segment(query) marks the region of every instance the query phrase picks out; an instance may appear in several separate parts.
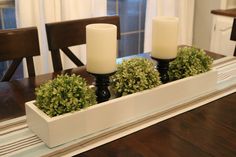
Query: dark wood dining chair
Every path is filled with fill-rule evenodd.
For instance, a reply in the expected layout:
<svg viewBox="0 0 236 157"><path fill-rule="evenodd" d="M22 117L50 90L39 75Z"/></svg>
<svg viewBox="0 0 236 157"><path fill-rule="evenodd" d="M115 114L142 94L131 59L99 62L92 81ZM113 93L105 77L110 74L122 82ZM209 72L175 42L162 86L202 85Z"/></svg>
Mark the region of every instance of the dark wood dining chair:
<svg viewBox="0 0 236 157"><path fill-rule="evenodd" d="M234 18L234 20L232 28L230 40L236 41L236 18ZM234 56L236 56L236 47L235 45Z"/></svg>
<svg viewBox="0 0 236 157"><path fill-rule="evenodd" d="M30 27L28 28L23 28L8 30L0 30L0 61L12 61L9 67L4 75L0 81L9 81L12 77L17 68L20 64L22 62L23 58L26 58L26 60L29 78L35 76L35 71L34 67L33 56L38 56L41 54L40 53L37 28L35 27Z"/></svg>
<svg viewBox="0 0 236 157"><path fill-rule="evenodd" d="M86 25L94 23L106 23L113 24L117 26L118 36L117 34L117 39L120 39L120 27L119 16L106 16L102 17L99 17L83 19L67 21L62 22L50 23L46 24L46 28L48 43L49 49L51 52L53 67L54 71L59 71L63 70L62 65L60 53L60 50L65 53L68 58L78 66L82 66L84 65L75 55L69 48L70 46L74 46L84 44L86 43Z"/></svg>

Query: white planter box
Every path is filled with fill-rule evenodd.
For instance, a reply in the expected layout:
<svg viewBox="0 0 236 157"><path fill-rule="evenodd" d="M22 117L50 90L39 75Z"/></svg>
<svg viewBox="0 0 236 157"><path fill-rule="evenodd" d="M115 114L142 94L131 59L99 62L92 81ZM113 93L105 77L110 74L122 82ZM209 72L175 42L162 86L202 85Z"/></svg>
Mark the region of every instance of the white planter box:
<svg viewBox="0 0 236 157"><path fill-rule="evenodd" d="M149 114L161 112L173 108L182 103L198 97L216 89L217 75L216 71L212 71L195 76L183 79L166 84L160 86L152 89L118 98L99 104L77 112L64 114L56 117L50 118L35 106L32 101L26 103L26 115L29 128L45 142L49 147L53 147L91 134L119 125L128 121L137 120L141 117Z"/></svg>

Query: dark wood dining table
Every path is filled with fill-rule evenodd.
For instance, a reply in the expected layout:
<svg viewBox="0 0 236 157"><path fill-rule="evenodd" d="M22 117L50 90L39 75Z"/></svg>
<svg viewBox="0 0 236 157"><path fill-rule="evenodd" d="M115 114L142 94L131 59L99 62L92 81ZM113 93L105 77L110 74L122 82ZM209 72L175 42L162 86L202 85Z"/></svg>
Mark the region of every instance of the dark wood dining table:
<svg viewBox="0 0 236 157"><path fill-rule="evenodd" d="M163 121L151 126L116 140L90 150L77 155L77 157L213 157L236 157L236 92L195 109ZM14 80L7 82L0 82L0 123L10 119L25 115L25 110L24 103L35 99L35 93L34 95L35 88L49 80L55 78L58 74L73 73L80 75L85 78L90 85L94 82L94 78L86 72L85 66L72 69L50 73L20 80ZM207 53L215 59L221 58L224 56L209 52ZM147 54L140 56L148 57Z"/></svg>

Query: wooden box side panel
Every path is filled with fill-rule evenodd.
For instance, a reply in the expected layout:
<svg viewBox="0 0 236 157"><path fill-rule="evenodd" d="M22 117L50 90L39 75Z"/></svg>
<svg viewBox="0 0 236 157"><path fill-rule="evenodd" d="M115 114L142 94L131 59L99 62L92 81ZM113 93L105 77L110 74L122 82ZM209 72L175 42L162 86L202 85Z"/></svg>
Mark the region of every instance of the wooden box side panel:
<svg viewBox="0 0 236 157"><path fill-rule="evenodd" d="M32 102L27 102L25 106L26 111L27 123L29 128L46 143L49 143L49 127L50 123L47 122L42 116L42 115L37 113L35 109L36 108L33 103L35 101L30 101Z"/></svg>

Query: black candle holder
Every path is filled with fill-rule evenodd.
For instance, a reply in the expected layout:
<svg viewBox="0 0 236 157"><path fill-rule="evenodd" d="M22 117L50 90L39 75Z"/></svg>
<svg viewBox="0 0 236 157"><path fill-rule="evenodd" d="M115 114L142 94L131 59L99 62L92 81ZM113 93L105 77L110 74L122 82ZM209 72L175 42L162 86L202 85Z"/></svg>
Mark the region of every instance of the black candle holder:
<svg viewBox="0 0 236 157"><path fill-rule="evenodd" d="M175 58L171 59L160 59L152 57L150 58L155 59L153 60L157 61L157 65L156 67L160 74L160 78L163 84L164 83L168 83L169 81L168 68L169 70L169 62L173 61Z"/></svg>
<svg viewBox="0 0 236 157"><path fill-rule="evenodd" d="M94 77L95 75L96 80L95 82L96 90L97 102L99 103L107 101L111 96L110 92L108 88L110 83L109 78L109 77L115 73L114 71L113 73L105 74L99 74L89 73L92 74Z"/></svg>

